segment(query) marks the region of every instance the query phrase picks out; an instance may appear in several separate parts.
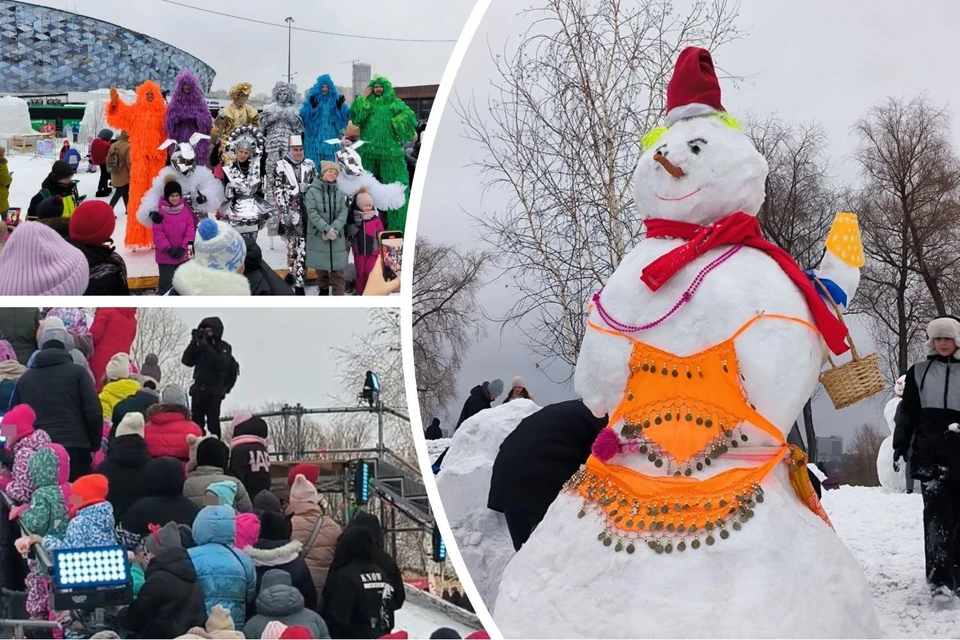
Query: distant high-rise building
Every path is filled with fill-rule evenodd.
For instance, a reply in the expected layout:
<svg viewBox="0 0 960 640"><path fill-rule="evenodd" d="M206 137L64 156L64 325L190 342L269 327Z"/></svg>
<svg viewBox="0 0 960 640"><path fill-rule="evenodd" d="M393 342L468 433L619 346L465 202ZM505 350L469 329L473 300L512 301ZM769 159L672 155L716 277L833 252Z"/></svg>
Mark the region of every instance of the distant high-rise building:
<svg viewBox="0 0 960 640"><path fill-rule="evenodd" d="M352 64L353 82L353 97L357 96L361 94L370 82L372 76L371 65L360 62L356 62Z"/></svg>
<svg viewBox="0 0 960 640"><path fill-rule="evenodd" d="M839 461L842 457L844 452L843 445L843 438L838 436L830 436L828 437L817 437L818 456L820 460L827 461Z"/></svg>

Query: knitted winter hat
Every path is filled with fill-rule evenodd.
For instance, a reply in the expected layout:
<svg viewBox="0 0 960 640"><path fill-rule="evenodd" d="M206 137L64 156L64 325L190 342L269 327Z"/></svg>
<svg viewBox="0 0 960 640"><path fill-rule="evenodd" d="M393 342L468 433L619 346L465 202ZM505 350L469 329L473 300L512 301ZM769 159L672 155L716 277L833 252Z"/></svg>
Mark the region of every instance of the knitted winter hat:
<svg viewBox="0 0 960 640"><path fill-rule="evenodd" d="M183 193L181 185L175 181L170 181L165 184L164 189L164 199L168 200L171 195L175 193L182 196Z"/></svg>
<svg viewBox="0 0 960 640"><path fill-rule="evenodd" d="M298 474L295 479L289 493L290 502L298 502L317 503L320 499L315 485L308 480L302 474Z"/></svg>
<svg viewBox="0 0 960 640"><path fill-rule="evenodd" d="M88 200L78 205L70 219L70 239L76 243L94 246L105 244L110 240L116 226L116 214L107 202L100 200Z"/></svg>
<svg viewBox="0 0 960 640"><path fill-rule="evenodd" d="M25 222L20 225L11 236L0 256L0 295L43 295L80 296L85 292L89 281L89 266L86 258L80 250L72 246L50 227L40 222Z"/></svg>
<svg viewBox="0 0 960 640"><path fill-rule="evenodd" d="M513 379L511 383L511 387L526 387L526 384L523 378L518 376Z"/></svg>
<svg viewBox="0 0 960 640"><path fill-rule="evenodd" d="M280 636L280 639L312 639L313 635L308 628L298 625L293 625L286 628Z"/></svg>
<svg viewBox="0 0 960 640"><path fill-rule="evenodd" d="M68 162L61 160L56 160L51 169L51 175L55 180L59 180L74 176L75 172Z"/></svg>
<svg viewBox="0 0 960 640"><path fill-rule="evenodd" d="M266 540L283 541L290 541L292 537L292 522L281 513L269 512L264 512L260 518L260 537Z"/></svg>
<svg viewBox="0 0 960 640"><path fill-rule="evenodd" d="M292 579L290 574L288 571L281 569L268 569L263 575L261 581L261 594L264 589L275 586L292 586Z"/></svg>
<svg viewBox="0 0 960 640"><path fill-rule="evenodd" d="M126 414L117 427L115 437L134 435L144 437L144 427L145 423L143 414L136 412L132 412Z"/></svg>
<svg viewBox="0 0 960 640"><path fill-rule="evenodd" d="M130 356L125 353L116 353L109 361L106 367L105 373L108 381L127 379L131 377L130 364Z"/></svg>
<svg viewBox="0 0 960 640"><path fill-rule="evenodd" d="M308 480L310 484L315 484L319 479L320 470L318 466L312 464L302 463L294 466L288 474L287 481L287 486L291 487L297 475L302 475Z"/></svg>
<svg viewBox="0 0 960 640"><path fill-rule="evenodd" d="M196 460L198 466L211 466L226 469L228 465L229 455L229 450L226 444L214 437L202 439L197 447Z"/></svg>
<svg viewBox="0 0 960 640"><path fill-rule="evenodd" d="M70 336L64 328L55 326L48 326L43 329L40 337L38 340L38 347L43 348L48 342L60 342L65 349L70 341Z"/></svg>
<svg viewBox="0 0 960 640"><path fill-rule="evenodd" d="M221 631L235 631L235 624L232 618L230 611L217 603L212 609L208 617L205 627L208 632Z"/></svg>
<svg viewBox="0 0 960 640"><path fill-rule="evenodd" d="M154 555L158 554L163 550L169 548L178 548L182 547L180 531L179 526L174 522L169 522L153 531L144 539L144 546L146 551Z"/></svg>
<svg viewBox="0 0 960 640"><path fill-rule="evenodd" d="M153 379L158 383L161 381L162 373L158 361L158 356L152 353L147 355L140 369L141 375L148 376Z"/></svg>
<svg viewBox="0 0 960 640"><path fill-rule="evenodd" d="M81 509L106 501L109 489L109 483L107 477L99 474L91 474L79 478L71 484L70 512L72 517Z"/></svg>
<svg viewBox="0 0 960 640"><path fill-rule="evenodd" d="M157 381L153 378L149 376L143 375L137 375L134 379L139 382L144 390L148 390L156 393L158 389L159 385Z"/></svg>
<svg viewBox="0 0 960 640"><path fill-rule="evenodd" d="M97 137L102 140L107 141L111 141L114 135L112 130L108 128L104 128L99 131Z"/></svg>
<svg viewBox="0 0 960 640"><path fill-rule="evenodd" d="M321 165L320 176L322 177L326 172L330 170L334 171L339 177L340 171L340 167L336 162L326 161L321 161Z"/></svg>
<svg viewBox="0 0 960 640"><path fill-rule="evenodd" d="M235 530L235 547L239 549L243 549L256 543L261 538L261 521L254 513L241 513L236 515Z"/></svg>
<svg viewBox="0 0 960 640"><path fill-rule="evenodd" d="M200 222L197 230L194 248L195 256L194 261L203 266L211 269L236 273L244 263L246 255L246 247L243 239L236 230L227 223L208 218Z"/></svg>
<svg viewBox="0 0 960 640"><path fill-rule="evenodd" d="M35 210L35 215L37 219L49 219L62 218L64 209L62 196L57 195L45 198L38 204Z"/></svg>
<svg viewBox="0 0 960 640"><path fill-rule="evenodd" d="M368 205L372 208L375 208L373 197L371 195L366 189L365 187L361 187L360 191L356 195L355 202L358 209L362 211L364 206Z"/></svg>
<svg viewBox="0 0 960 640"><path fill-rule="evenodd" d="M160 398L161 403L166 404L172 404L185 407L187 406L187 397L185 392L178 385L170 383L163 387Z"/></svg>
<svg viewBox="0 0 960 640"><path fill-rule="evenodd" d="M0 361L18 360L16 353L12 346L8 341L4 339L0 339Z"/></svg>
<svg viewBox="0 0 960 640"><path fill-rule="evenodd" d="M254 416L250 413L246 412L238 413L231 421L230 426L231 434L237 426L251 419Z"/></svg>
<svg viewBox="0 0 960 640"><path fill-rule="evenodd" d="M234 482L228 481L214 482L207 486L206 493L214 494L218 500L218 506L233 506L234 504L237 492L237 486Z"/></svg>
<svg viewBox="0 0 960 640"><path fill-rule="evenodd" d="M267 623L261 635L261 639L274 640L279 640L282 636L283 632L287 629L288 626L276 620Z"/></svg>
<svg viewBox="0 0 960 640"><path fill-rule="evenodd" d="M934 345L934 341L938 338L946 338L953 339L958 348L960 348L960 319L951 315L947 315L936 318L929 323L927 329L927 336L926 347L929 355L937 354Z"/></svg>
<svg viewBox="0 0 960 640"><path fill-rule="evenodd" d="M496 379L488 384L488 391L495 397L499 397L503 393L504 387L504 382L500 379Z"/></svg>
<svg viewBox="0 0 960 640"><path fill-rule="evenodd" d="M264 489L259 492L253 499L253 507L255 511L262 513L270 512L275 513L282 513L282 506L279 498L268 490Z"/></svg>
<svg viewBox="0 0 960 640"><path fill-rule="evenodd" d="M20 404L9 410L3 417L3 425L5 428L14 427L16 431L14 442L21 440L34 432L34 424L36 419L36 415L33 409L27 404Z"/></svg>
<svg viewBox="0 0 960 640"><path fill-rule="evenodd" d="M438 639L436 640L459 639L463 637L455 630L447 627L442 627L435 630L430 636L431 640Z"/></svg>

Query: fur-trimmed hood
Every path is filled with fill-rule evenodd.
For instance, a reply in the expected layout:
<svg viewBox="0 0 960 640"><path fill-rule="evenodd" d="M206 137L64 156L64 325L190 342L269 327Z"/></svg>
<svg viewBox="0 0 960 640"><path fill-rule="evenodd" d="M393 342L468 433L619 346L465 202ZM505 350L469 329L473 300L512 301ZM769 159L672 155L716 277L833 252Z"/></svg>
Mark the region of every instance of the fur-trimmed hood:
<svg viewBox="0 0 960 640"><path fill-rule="evenodd" d="M258 541L255 545L245 547L243 550L251 559L256 567L272 567L285 565L294 561L298 558L302 550L303 546L301 542L297 540L293 540L275 548L263 548L256 546L262 543Z"/></svg>
<svg viewBox="0 0 960 640"><path fill-rule="evenodd" d="M161 413L176 413L180 415L185 419L189 420L191 416L189 410L185 407L181 405L169 403L157 403L147 408L146 417L148 421L155 415Z"/></svg>
<svg viewBox="0 0 960 640"><path fill-rule="evenodd" d="M952 315L946 315L934 319L927 325L927 338L925 346L928 356L938 355L933 342L939 338L948 338L953 339L958 348L960 348L960 318Z"/></svg>
<svg viewBox="0 0 960 640"><path fill-rule="evenodd" d="M189 261L180 266L174 274L173 285L177 293L182 296L208 295L227 296L250 296L251 292L249 282L243 275L206 268L193 261Z"/></svg>

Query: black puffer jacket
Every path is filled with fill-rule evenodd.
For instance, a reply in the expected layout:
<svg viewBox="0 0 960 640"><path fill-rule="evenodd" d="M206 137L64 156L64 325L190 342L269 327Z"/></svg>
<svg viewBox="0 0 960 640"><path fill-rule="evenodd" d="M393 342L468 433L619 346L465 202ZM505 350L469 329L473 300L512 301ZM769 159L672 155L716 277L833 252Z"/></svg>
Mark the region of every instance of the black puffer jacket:
<svg viewBox="0 0 960 640"><path fill-rule="evenodd" d="M145 469L150 459L144 439L138 435L123 435L112 440L105 460L97 468L97 472L108 478L109 486L107 499L113 506L115 521L121 521L127 510L140 499L152 493L146 478Z"/></svg>
<svg viewBox="0 0 960 640"><path fill-rule="evenodd" d="M133 395L124 399L117 403L113 411L112 418L112 424L109 436L109 440L113 440L115 436L117 427L123 419L129 413L140 413L146 418L149 408L159 403L159 396L157 392L147 388L143 388Z"/></svg>
<svg viewBox="0 0 960 640"><path fill-rule="evenodd" d="M516 510L527 515L533 524L539 523L549 506L556 498L564 484L589 457L594 440L607 423L607 419L597 419L579 399L547 406L522 420L513 432L504 439L493 466L487 508L500 512Z"/></svg>
<svg viewBox="0 0 960 640"><path fill-rule="evenodd" d="M126 263L113 247L104 245L88 245L70 241L72 245L81 251L87 259L89 271L89 283L83 295L88 296L130 296L128 284Z"/></svg>
<svg viewBox="0 0 960 640"><path fill-rule="evenodd" d="M10 343L17 355L18 360L21 364L26 365L30 357L37 348L37 332L39 327L40 313L38 308L0 308L0 338L6 339Z"/></svg>
<svg viewBox="0 0 960 640"><path fill-rule="evenodd" d="M228 473L241 481L250 496L255 496L265 490L269 491L271 486L270 464L266 440L268 436L268 425L262 418L253 417L248 420L236 426L232 435Z"/></svg>
<svg viewBox="0 0 960 640"><path fill-rule="evenodd" d="M184 475L180 461L172 457L160 457L148 461L143 474L150 492L149 496L141 498L134 503L119 520L124 530L139 537L146 536L149 532L148 524L162 525L170 521L191 526L200 510L199 506L183 495Z"/></svg>
<svg viewBox="0 0 960 640"><path fill-rule="evenodd" d="M952 480L960 480L960 434L948 431L949 424L960 423L960 350L949 357L931 356L925 361L913 365L907 372L902 400L896 414L893 441L895 456L906 455L913 443L913 453L910 459L912 476L923 482L945 477Z"/></svg>
<svg viewBox="0 0 960 640"><path fill-rule="evenodd" d="M472 389L469 397L464 403L460 417L455 428L456 431L465 421L484 410L490 408L492 403L487 388L486 382L481 385L478 385Z"/></svg>
<svg viewBox="0 0 960 640"><path fill-rule="evenodd" d="M247 250L245 262L244 274L250 285L251 295L255 296L268 295L294 295L294 291L269 265L265 265L262 260L262 250L253 238L245 238Z"/></svg>
<svg viewBox="0 0 960 640"><path fill-rule="evenodd" d="M54 443L70 448L98 450L101 445L103 420L101 404L95 390L92 378L84 367L74 363L71 356L60 342L50 340L36 356L33 368L27 370L19 380L11 400L11 407L20 404L29 404L36 412L35 428L46 431Z"/></svg>
<svg viewBox="0 0 960 640"><path fill-rule="evenodd" d="M232 346L222 339L224 328L221 320L217 316L203 319L185 350L181 360L183 365L194 369L194 383L190 389L190 395L196 397L225 396L232 390L239 374L239 365L232 355ZM206 328L213 329L213 340L203 340L201 334Z"/></svg>
<svg viewBox="0 0 960 640"><path fill-rule="evenodd" d="M183 635L192 627L203 627L207 619L203 590L197 579L195 568L186 550L182 548L171 547L163 550L149 562L145 572L145 581L135 600L127 609L121 619L124 627L133 638L174 638Z"/></svg>

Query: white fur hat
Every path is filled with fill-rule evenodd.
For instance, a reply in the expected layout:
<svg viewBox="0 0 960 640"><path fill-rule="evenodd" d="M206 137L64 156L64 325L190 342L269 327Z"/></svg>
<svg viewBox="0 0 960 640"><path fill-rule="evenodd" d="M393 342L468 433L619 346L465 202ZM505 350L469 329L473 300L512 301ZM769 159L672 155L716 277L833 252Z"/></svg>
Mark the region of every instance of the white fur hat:
<svg viewBox="0 0 960 640"><path fill-rule="evenodd" d="M927 340L925 345L929 355L937 354L934 345L934 341L939 338L946 338L953 339L958 348L960 348L960 318L951 315L947 315L936 318L927 325Z"/></svg>

